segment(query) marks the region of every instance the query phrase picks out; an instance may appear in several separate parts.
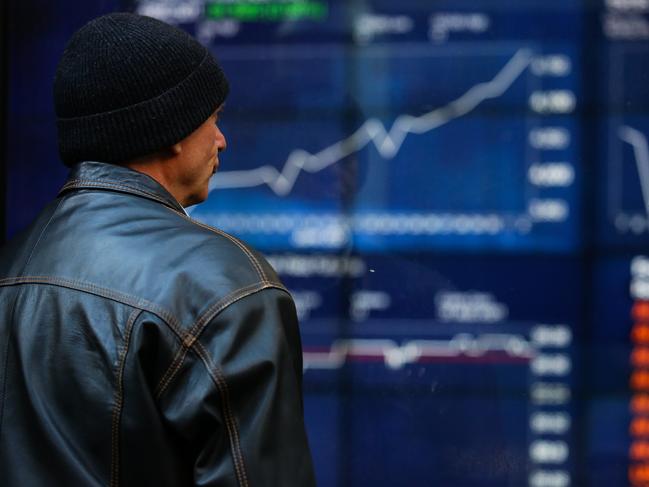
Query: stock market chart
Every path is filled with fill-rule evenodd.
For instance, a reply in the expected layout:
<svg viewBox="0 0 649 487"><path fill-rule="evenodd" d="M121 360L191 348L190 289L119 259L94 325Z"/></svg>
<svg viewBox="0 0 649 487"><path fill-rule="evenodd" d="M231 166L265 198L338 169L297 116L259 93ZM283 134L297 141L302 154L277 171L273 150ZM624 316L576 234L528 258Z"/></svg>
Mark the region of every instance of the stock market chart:
<svg viewBox="0 0 649 487"><path fill-rule="evenodd" d="M231 90L219 124L229 142L205 203L187 209L192 217L238 236L265 253L296 301L303 341L305 413L319 485L326 487L379 486L641 487L649 482L649 87L646 67L649 56L649 3L636 0L451 0L113 0L92 12L91 2L64 1L81 18L120 8L155 17L186 29L213 52L230 80ZM14 42L10 90L21 103L11 102L8 144L8 233L13 234L38 210L33 194L57 193L60 177L44 163L56 152L54 135L48 135L43 85L75 24L65 17L56 29ZM39 28L25 16L21 24L28 32Z"/></svg>
<svg viewBox="0 0 649 487"><path fill-rule="evenodd" d="M649 120L646 114L649 100L643 80L645 74L642 63L649 52L640 42L619 41L611 42L606 55L610 63L607 74L608 78L603 89L608 105L610 116L601 122L602 137L606 142L601 161L604 167L603 190L605 197L602 201L606 217L601 228L604 239L613 244L640 244L649 242L648 236L649 230L649 147L647 140L649 133Z"/></svg>
<svg viewBox="0 0 649 487"><path fill-rule="evenodd" d="M576 194L579 178L579 128L575 118L579 90L578 53L569 39L556 38L550 43L512 31L486 42L498 25L510 26L506 11L440 14L414 5L397 14L379 3L359 12L340 13L346 3L339 3L328 19L303 21L314 26L291 28L281 21L267 34L274 42L258 45L260 33L242 21L231 20L225 44L218 35L224 21L205 19L195 28L218 46L217 54L234 86L228 105L233 108L222 124L236 149L212 184L210 201L194 210L193 216L244 237L253 244L272 250L306 249L333 250L350 247L370 251L427 249L527 249L566 250L577 245L579 227ZM465 40L453 41L455 28ZM264 80L249 76L253 72L263 73ZM350 29L341 34L341 21Z"/></svg>
<svg viewBox="0 0 649 487"><path fill-rule="evenodd" d="M649 129L647 114L649 99L643 65L647 55L646 41L649 37L648 7L631 2L608 0L601 8L601 15L597 28L600 38L598 55L604 60L599 64L595 107L598 143L596 155L597 167L594 202L597 209L595 239L598 250L593 272L592 321L588 322L592 352L587 367L591 371L584 386L590 393L587 428L591 439L585 453L590 465L596 465L591 485L643 485L649 481L649 297L648 289L649 277L647 254L649 211Z"/></svg>
<svg viewBox="0 0 649 487"><path fill-rule="evenodd" d="M296 256L275 257L272 261L293 291L302 313L307 419L314 444L314 454L325 485L526 485L529 477L534 485L544 485L541 480L547 477L566 479L570 477L574 382L573 347L579 307L570 294L578 287L579 263L571 259L547 260L467 257L453 258L374 255L331 262L323 268L339 270L333 274L315 267L305 274L291 269L305 269ZM346 273L350 290L341 297L340 278ZM548 292L545 283L560 275L562 283ZM550 300L555 304L551 310L544 304ZM378 460L380 467L370 469Z"/></svg>
<svg viewBox="0 0 649 487"><path fill-rule="evenodd" d="M139 1L136 10L182 24L213 49L233 86L220 124L229 142L219 173L211 181L209 201L190 209L192 217L235 234L266 252L294 295L300 316L304 348L306 412L320 485L481 485L570 485L574 470L574 343L580 331L580 261L574 257L580 244L581 131L578 116L581 93L579 37L582 23L576 3L552 2L511 10L505 2L427 5L423 2L261 2L176 2Z"/></svg>

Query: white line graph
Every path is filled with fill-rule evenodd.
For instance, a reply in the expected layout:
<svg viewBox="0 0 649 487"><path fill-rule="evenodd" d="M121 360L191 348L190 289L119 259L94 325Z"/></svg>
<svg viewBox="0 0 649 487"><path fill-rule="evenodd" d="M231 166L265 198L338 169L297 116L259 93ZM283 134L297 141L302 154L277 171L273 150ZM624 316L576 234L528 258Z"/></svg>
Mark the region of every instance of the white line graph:
<svg viewBox="0 0 649 487"><path fill-rule="evenodd" d="M649 145L646 136L641 132L629 126L621 126L618 131L619 137L633 147L634 155L641 187L643 199L645 206L645 210L649 217Z"/></svg>
<svg viewBox="0 0 649 487"><path fill-rule="evenodd" d="M475 337L469 334L461 333L448 340L413 340L400 344L388 339L346 339L336 340L329 349L322 351L313 351L306 349L303 355L304 361L304 370L313 369L336 369L341 367L351 358L361 356L382 359L389 368L398 369L407 364L411 364L427 358L452 358L463 357L478 358L492 352L503 352L511 357L531 360L535 354L535 349L523 336L508 334L487 334Z"/></svg>
<svg viewBox="0 0 649 487"><path fill-rule="evenodd" d="M373 143L381 156L387 159L392 158L397 154L406 138L410 134L421 135L437 128L472 111L484 101L502 96L530 65L533 55L529 49L519 49L492 80L475 85L458 98L444 106L419 116L404 114L397 117L388 131L385 126L379 119L373 118L368 119L350 136L329 146L314 154L301 149L291 151L281 171L271 165L266 165L250 170L220 172L210 181L210 190L219 189L250 188L266 184L277 196L286 196L291 192L301 172L316 173Z"/></svg>

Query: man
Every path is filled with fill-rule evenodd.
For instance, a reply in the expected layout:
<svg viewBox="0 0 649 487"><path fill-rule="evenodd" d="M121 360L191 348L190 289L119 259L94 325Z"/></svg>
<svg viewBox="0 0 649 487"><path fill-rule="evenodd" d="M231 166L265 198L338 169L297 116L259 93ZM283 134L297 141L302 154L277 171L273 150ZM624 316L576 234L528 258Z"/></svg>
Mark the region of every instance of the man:
<svg viewBox="0 0 649 487"><path fill-rule="evenodd" d="M70 178L29 229L0 252L0 485L9 486L314 486L312 466L303 421L301 394L301 348L293 301L267 262L256 252L229 235L191 220L182 208L204 200L226 142L216 123L229 87L220 68L208 51L184 32L156 20L129 14L112 14L93 20L73 35L58 66L54 87L61 159L71 168Z"/></svg>

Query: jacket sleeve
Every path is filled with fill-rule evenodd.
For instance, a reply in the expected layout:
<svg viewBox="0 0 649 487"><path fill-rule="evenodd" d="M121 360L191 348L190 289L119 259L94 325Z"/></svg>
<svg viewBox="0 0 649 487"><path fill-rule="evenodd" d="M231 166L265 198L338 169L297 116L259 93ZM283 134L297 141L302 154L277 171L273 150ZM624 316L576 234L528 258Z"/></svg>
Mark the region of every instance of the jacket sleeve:
<svg viewBox="0 0 649 487"><path fill-rule="evenodd" d="M167 416L188 442L185 453L192 465L194 484L202 486L277 487L308 487L316 485L304 423L302 403L302 359L300 339L294 304L290 296L280 289L268 288L243 297L228 306L211 320L194 343L183 374L179 377L167 404L175 404L175 412L168 412Z"/></svg>

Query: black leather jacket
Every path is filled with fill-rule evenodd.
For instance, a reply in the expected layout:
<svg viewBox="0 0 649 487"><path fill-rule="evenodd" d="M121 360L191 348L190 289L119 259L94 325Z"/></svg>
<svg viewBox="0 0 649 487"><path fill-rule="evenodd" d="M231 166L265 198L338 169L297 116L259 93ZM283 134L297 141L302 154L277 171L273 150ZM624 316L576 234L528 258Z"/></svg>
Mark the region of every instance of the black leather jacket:
<svg viewBox="0 0 649 487"><path fill-rule="evenodd" d="M191 220L171 195L150 177L115 165L87 162L77 165L57 198L43 211L32 226L0 252L0 485L7 487L54 486L314 486L313 470L303 422L301 391L301 347L293 300L262 256L229 235Z"/></svg>

